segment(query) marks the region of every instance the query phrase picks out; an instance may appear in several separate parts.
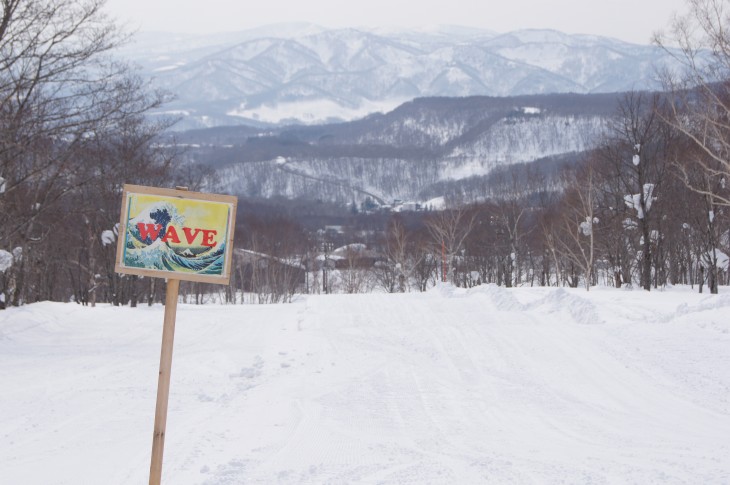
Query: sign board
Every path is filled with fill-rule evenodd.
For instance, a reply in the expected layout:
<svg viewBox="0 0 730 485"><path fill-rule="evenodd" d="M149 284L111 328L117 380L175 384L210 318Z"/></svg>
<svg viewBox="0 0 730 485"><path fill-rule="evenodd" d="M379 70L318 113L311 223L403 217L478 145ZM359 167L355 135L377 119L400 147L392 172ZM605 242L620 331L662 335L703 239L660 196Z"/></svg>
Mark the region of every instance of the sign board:
<svg viewBox="0 0 730 485"><path fill-rule="evenodd" d="M124 185L115 271L120 273L210 283L229 284L237 200L235 196L222 195L131 185Z"/></svg>
<svg viewBox="0 0 730 485"><path fill-rule="evenodd" d="M116 272L145 276L167 278L164 319L150 472L150 485L160 485L168 404L176 312L180 280L224 284L229 284L237 201L237 197L124 184L115 268Z"/></svg>

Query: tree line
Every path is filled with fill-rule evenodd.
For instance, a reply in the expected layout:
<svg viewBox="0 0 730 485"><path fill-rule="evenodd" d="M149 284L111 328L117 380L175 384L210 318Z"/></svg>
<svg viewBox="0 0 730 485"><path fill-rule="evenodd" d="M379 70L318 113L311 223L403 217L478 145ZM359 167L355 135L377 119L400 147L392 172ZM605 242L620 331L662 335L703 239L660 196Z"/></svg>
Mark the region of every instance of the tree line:
<svg viewBox="0 0 730 485"><path fill-rule="evenodd" d="M44 300L70 300L87 302L98 297L105 301L128 302L136 294L134 278L123 278L113 273L113 252L108 239L102 240L99 235L107 230L113 234L118 217L122 185L127 182L153 185L168 184L187 172L174 166L175 154L155 143L158 137L174 120L148 118L147 113L170 99L167 94L153 89L132 67L114 58L111 53L128 38L105 13L103 0L1 0L0 9L0 306Z"/></svg>

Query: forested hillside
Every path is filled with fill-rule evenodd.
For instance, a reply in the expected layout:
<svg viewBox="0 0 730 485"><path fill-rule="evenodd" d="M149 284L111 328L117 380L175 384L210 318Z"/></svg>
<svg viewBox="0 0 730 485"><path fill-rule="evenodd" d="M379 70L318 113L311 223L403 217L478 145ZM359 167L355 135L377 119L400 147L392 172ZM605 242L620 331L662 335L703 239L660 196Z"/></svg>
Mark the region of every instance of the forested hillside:
<svg viewBox="0 0 730 485"><path fill-rule="evenodd" d="M615 114L621 95L573 95L568 94L497 98L481 97L459 98L422 98L405 104L390 113L371 116L355 122L316 126L297 126L255 131L250 128L224 128L192 131L176 135L178 142L186 145L187 155L193 163L210 165L217 168L223 190L249 197L277 197L325 200L341 204L361 203L369 197L387 205L396 199L422 202L441 195L438 190L446 183L452 186L451 193L461 192L461 201L470 202L484 199L482 179L498 167L544 159L567 159L594 148L605 138L609 119Z"/></svg>

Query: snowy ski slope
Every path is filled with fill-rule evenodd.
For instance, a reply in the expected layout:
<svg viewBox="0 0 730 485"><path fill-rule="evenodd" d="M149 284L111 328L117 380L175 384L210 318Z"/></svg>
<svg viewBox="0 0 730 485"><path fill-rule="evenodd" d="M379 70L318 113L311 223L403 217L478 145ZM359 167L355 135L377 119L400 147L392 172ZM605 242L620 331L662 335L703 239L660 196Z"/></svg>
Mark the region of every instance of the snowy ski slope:
<svg viewBox="0 0 730 485"><path fill-rule="evenodd" d="M651 292L604 289L581 290L481 287L465 290L443 285L426 293L308 296L288 305L179 306L162 483L179 485L268 484L455 484L650 483L730 484L730 294L700 295L683 288ZM86 308L73 304L45 303L0 311L0 483L11 485L91 484L132 485L147 483L152 435L163 308Z"/></svg>

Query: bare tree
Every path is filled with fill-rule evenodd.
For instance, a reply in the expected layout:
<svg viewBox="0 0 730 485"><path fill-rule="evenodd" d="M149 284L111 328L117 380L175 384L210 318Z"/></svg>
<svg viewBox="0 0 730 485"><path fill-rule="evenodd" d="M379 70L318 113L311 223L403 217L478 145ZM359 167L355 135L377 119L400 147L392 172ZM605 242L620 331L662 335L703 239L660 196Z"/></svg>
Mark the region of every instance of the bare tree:
<svg viewBox="0 0 730 485"><path fill-rule="evenodd" d="M434 284L439 280L438 276L441 263L440 257L436 257L433 248L433 244L431 240L431 236L425 227L414 233L414 244L415 264L413 270L414 279L418 290L422 292L427 290L430 285Z"/></svg>
<svg viewBox="0 0 730 485"><path fill-rule="evenodd" d="M418 279L416 275L417 269L426 255L424 251L419 251L415 234L411 230L407 229L402 219L398 216L394 216L388 223L384 237L384 245L385 261L379 261L375 270L376 275L383 288L389 292L406 292L411 291L411 286Z"/></svg>
<svg viewBox="0 0 730 485"><path fill-rule="evenodd" d="M683 207L678 209L685 219L683 226L684 231L690 235L693 247L688 248L690 253L694 253L695 262L698 266L698 270L695 274L695 279L699 279L700 293L705 280L712 294L718 294L721 235L723 231L722 222L727 208L719 203L720 198L727 196L727 189L714 177L692 161L698 157L707 156L702 153L697 153L698 149L695 144L690 144L683 152L685 156L679 158L676 163L679 170L681 179L688 185L695 188L685 195Z"/></svg>
<svg viewBox="0 0 730 485"><path fill-rule="evenodd" d="M442 277L444 282L451 273L452 282L457 283L456 267L457 257L464 246L464 242L474 227L476 212L464 207L458 207L437 212L427 219L425 223L436 247L442 250L444 267Z"/></svg>
<svg viewBox="0 0 730 485"><path fill-rule="evenodd" d="M578 174L572 172L566 173L566 186L570 187L563 199L562 209L559 219L559 230L555 232L555 245L558 251L568 260L582 270L586 289L589 290L593 279L594 255L594 225L600 222L595 216L595 195L593 167L589 164Z"/></svg>
<svg viewBox="0 0 730 485"><path fill-rule="evenodd" d="M616 115L612 121L611 132L603 145L597 152L602 190L608 191L613 199L609 207L624 209L624 226L629 220L630 226L638 228L638 237L632 238L632 244L636 244L637 267L641 286L647 291L651 289L652 280L653 246L658 240L658 222L661 218L656 202L660 196L672 144L671 130L659 118L660 96L633 92L627 94L621 101Z"/></svg>
<svg viewBox="0 0 730 485"><path fill-rule="evenodd" d="M540 227L545 247L543 258L545 260L544 265L549 268L549 262L552 261L555 270L556 278L556 285L560 287L563 283L561 258L559 256L557 237L559 217L559 209L555 208L556 209L548 210L540 217ZM550 286L550 277L548 268L543 270L542 284Z"/></svg>
<svg viewBox="0 0 730 485"><path fill-rule="evenodd" d="M102 229L110 229L109 220L104 223L94 215L108 209L105 216L115 220L118 201L108 208L108 201L119 196L117 189L123 183L143 180L159 167L159 175L167 174L164 167L147 154L152 141L167 124L151 124L142 117L144 113L165 101L165 95L148 89L148 85L126 65L112 59L108 54L126 38L103 13L104 0L0 0L0 187L0 248L13 248L26 257L12 268L14 287L13 305L24 299L67 297L55 294L55 287L73 287L78 301L93 301L97 292L101 249L97 240ZM132 142L133 133L149 135L137 139L139 158L119 157L119 166L113 167L102 159L118 141ZM113 173L119 176L114 187L99 183Z"/></svg>
<svg viewBox="0 0 730 485"><path fill-rule="evenodd" d="M703 180L698 185L688 171L688 164L677 164L688 187L712 199L712 204L730 205L730 196L727 192L713 190L714 185L730 183L730 37L727 30L730 26L730 4L725 0L687 0L688 11L674 18L667 32L660 32L654 35L654 42L671 54L681 67L681 72L665 71L662 76L664 87L669 95L668 110L661 114L664 120L692 141L700 151L690 161L706 174ZM710 181L709 185L704 183L705 179Z"/></svg>

